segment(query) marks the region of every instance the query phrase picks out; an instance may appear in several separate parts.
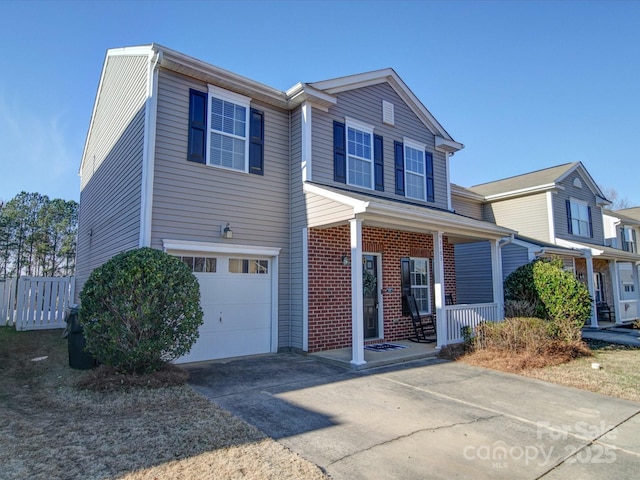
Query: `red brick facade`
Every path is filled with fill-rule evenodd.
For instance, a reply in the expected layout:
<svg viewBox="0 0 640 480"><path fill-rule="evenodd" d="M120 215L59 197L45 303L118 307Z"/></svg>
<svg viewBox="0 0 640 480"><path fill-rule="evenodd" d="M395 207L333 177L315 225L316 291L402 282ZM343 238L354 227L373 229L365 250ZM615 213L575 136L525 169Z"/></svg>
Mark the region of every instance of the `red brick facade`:
<svg viewBox="0 0 640 480"><path fill-rule="evenodd" d="M309 229L308 235L309 267L308 317L309 321L309 352L350 347L352 342L351 313L351 266L342 264L343 255L350 256L350 225L344 225L327 229ZM425 257L433 260L433 235L369 227L365 225L362 230L363 253L380 254L382 267L380 275L383 283L378 287L382 290L383 332L384 341L406 340L411 334L410 318L402 316L401 285L401 257ZM444 237L443 244L445 279L445 293L450 294L455 298L455 265L453 245ZM433 295L433 271L431 271L432 299Z"/></svg>

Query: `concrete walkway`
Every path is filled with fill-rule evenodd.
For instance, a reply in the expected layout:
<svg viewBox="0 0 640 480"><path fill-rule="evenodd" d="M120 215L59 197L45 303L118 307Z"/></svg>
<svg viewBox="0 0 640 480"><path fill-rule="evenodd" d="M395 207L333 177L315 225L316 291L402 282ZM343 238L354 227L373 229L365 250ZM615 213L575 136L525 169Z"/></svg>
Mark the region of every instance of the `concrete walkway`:
<svg viewBox="0 0 640 480"><path fill-rule="evenodd" d="M618 327L614 327L602 329L583 328L582 335L583 339L597 340L615 344L631 346L640 348L640 330Z"/></svg>
<svg viewBox="0 0 640 480"><path fill-rule="evenodd" d="M357 371L296 354L277 354L228 361L184 365L190 372L192 386L223 408L250 423L303 457L320 466L335 479L396 479L452 478L559 479L563 478L604 479L635 478L640 460L640 404L504 373L433 359L429 359L361 371Z"/></svg>

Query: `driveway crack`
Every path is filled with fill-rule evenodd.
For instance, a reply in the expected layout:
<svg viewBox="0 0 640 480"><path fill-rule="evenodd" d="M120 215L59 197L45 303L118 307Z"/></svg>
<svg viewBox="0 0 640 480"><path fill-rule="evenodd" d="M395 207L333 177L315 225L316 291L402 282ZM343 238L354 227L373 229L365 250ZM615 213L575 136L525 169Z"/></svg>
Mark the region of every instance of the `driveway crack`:
<svg viewBox="0 0 640 480"><path fill-rule="evenodd" d="M495 418L501 417L501 415L494 415L475 419L465 422L458 422L446 425L419 429L372 445L367 448L345 455L328 463L327 467L331 466L344 460L369 451L382 446L404 439L409 438L419 433L426 432L433 432L446 429L450 429L458 426L469 425L494 419Z"/></svg>

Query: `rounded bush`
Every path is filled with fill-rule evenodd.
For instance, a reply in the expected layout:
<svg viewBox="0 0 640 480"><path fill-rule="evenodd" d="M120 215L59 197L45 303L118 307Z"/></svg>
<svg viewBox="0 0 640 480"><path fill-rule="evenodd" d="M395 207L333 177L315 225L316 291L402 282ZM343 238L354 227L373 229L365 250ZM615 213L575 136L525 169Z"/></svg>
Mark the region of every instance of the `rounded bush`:
<svg viewBox="0 0 640 480"><path fill-rule="evenodd" d="M551 321L550 331L558 339L569 342L579 340L581 336L580 329L591 314L592 306L592 301L587 288L581 283L569 272L562 269L562 262L558 259L551 260L543 259L538 259L518 268L507 277L504 282L505 296L505 303L513 312L521 311L536 312L534 316Z"/></svg>
<svg viewBox="0 0 640 480"><path fill-rule="evenodd" d="M92 272L80 294L81 306L79 317L84 330L87 350L100 362L124 373L151 373L166 363L189 352L199 335L198 328L203 322L203 314L200 304L200 293L198 281L187 266L178 258L152 248L141 248L119 254Z"/></svg>

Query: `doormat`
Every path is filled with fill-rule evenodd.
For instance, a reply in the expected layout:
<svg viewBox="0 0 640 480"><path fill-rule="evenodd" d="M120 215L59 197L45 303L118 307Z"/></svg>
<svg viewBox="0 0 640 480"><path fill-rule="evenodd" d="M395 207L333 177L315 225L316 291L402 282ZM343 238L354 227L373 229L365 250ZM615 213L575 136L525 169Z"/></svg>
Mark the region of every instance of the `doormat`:
<svg viewBox="0 0 640 480"><path fill-rule="evenodd" d="M388 351L401 349L406 348L409 346L387 343L381 343L383 344L378 344L368 345L364 346L364 349L375 351Z"/></svg>

